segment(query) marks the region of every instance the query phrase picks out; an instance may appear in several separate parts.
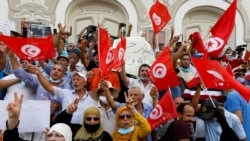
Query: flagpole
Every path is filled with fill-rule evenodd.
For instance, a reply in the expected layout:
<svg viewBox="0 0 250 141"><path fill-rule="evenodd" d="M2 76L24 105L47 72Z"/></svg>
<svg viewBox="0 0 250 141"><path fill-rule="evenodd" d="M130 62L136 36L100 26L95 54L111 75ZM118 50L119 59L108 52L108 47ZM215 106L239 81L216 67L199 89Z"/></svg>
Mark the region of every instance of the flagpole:
<svg viewBox="0 0 250 141"><path fill-rule="evenodd" d="M206 93L208 91L206 86L205 85L204 81L203 80L201 76L200 78L200 75L198 71L197 72L198 76L199 75L201 82L203 85L203 89ZM209 99L210 99L212 103L214 108L216 108L216 107L213 101L210 93L208 93ZM192 60L192 62L193 62L193 61ZM197 67L197 66L196 65L196 67Z"/></svg>

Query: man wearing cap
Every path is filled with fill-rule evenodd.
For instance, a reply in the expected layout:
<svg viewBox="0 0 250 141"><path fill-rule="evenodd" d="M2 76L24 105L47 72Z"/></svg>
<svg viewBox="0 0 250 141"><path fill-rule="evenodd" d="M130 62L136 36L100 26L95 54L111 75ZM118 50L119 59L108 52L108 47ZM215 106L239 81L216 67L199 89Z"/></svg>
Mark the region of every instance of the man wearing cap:
<svg viewBox="0 0 250 141"><path fill-rule="evenodd" d="M69 56L70 64L69 69L71 72L74 71L78 71L84 74L88 73L87 72L85 64L81 59L81 54L80 50L77 49L73 49L69 51Z"/></svg>
<svg viewBox="0 0 250 141"><path fill-rule="evenodd" d="M119 90L113 87L112 86L111 82L110 82L106 80L101 80L98 85L98 88L92 91L90 95L93 99L97 101L97 106L101 114L101 122L102 126L104 129L106 131L111 135L116 128L116 124L114 124L115 118L116 120L116 115L112 108L108 102L106 98L106 94L109 93L114 99L114 97L118 97L119 91Z"/></svg>
<svg viewBox="0 0 250 141"><path fill-rule="evenodd" d="M201 104L200 109L197 115L200 118L204 120L206 133L205 137L207 141L216 141L225 140L229 141L234 139L235 138L242 141L246 141L246 135L242 125L238 117L224 109L223 107L219 105L217 101L211 98L204 100Z"/></svg>
<svg viewBox="0 0 250 141"><path fill-rule="evenodd" d="M74 112L71 122L72 123L81 124L82 122L82 115L86 107L93 105L93 106L97 104L97 102L91 98L89 94L86 89L87 79L85 75L80 72L74 71L72 74L72 78L73 90L65 88L62 88L56 87L50 84L48 80L44 77L38 69L32 71L34 72L32 73L36 74L42 86L50 93L52 97L56 99L60 102L62 106L62 110L65 110L68 106L70 104L76 99L79 99L78 107L76 112Z"/></svg>

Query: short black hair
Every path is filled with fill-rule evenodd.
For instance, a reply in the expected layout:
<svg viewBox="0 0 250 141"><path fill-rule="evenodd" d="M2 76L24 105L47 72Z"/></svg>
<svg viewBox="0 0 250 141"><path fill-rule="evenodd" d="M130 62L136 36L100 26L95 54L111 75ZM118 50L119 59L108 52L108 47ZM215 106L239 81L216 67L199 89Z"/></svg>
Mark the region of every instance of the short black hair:
<svg viewBox="0 0 250 141"><path fill-rule="evenodd" d="M188 105L194 108L190 103L181 103L177 108L177 112L183 114L184 113L184 109L186 105Z"/></svg>
<svg viewBox="0 0 250 141"><path fill-rule="evenodd" d="M151 67L147 64L141 64L138 71L138 76L139 76L140 71L142 67L146 67L150 68Z"/></svg>

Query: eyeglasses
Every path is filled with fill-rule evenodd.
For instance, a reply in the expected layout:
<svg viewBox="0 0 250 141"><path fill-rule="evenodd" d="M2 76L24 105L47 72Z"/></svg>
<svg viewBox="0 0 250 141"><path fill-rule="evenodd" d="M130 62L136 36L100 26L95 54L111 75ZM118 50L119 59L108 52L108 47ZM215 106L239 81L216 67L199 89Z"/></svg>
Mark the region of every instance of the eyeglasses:
<svg viewBox="0 0 250 141"><path fill-rule="evenodd" d="M50 138L54 136L55 138L59 138L64 137L64 136L58 133L53 133L55 134L51 133L47 135L47 138Z"/></svg>
<svg viewBox="0 0 250 141"><path fill-rule="evenodd" d="M89 121L94 120L95 121L99 121L101 119L98 117L86 117L86 120Z"/></svg>
<svg viewBox="0 0 250 141"><path fill-rule="evenodd" d="M159 45L165 45L163 43L159 43Z"/></svg>
<svg viewBox="0 0 250 141"><path fill-rule="evenodd" d="M123 115L119 115L119 119L122 119L120 120L125 119L126 116L127 119L131 119L132 117L133 116L129 114L125 114Z"/></svg>

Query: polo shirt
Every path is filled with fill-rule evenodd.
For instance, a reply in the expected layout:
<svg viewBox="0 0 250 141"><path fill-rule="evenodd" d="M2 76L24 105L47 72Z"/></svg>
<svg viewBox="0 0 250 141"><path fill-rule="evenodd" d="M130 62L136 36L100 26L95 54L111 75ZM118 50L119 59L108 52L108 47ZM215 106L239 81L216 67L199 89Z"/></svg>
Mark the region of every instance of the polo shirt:
<svg viewBox="0 0 250 141"><path fill-rule="evenodd" d="M87 91L86 92L86 93L79 101L77 110L74 112L71 121L71 123L76 124L82 124L83 118L83 114L86 108L90 106L96 106L97 104L97 102L91 98L91 97ZM54 87L54 98L61 102L62 108L62 110L65 110L76 98L80 98L79 97L75 92L74 90L58 88L59 87Z"/></svg>

